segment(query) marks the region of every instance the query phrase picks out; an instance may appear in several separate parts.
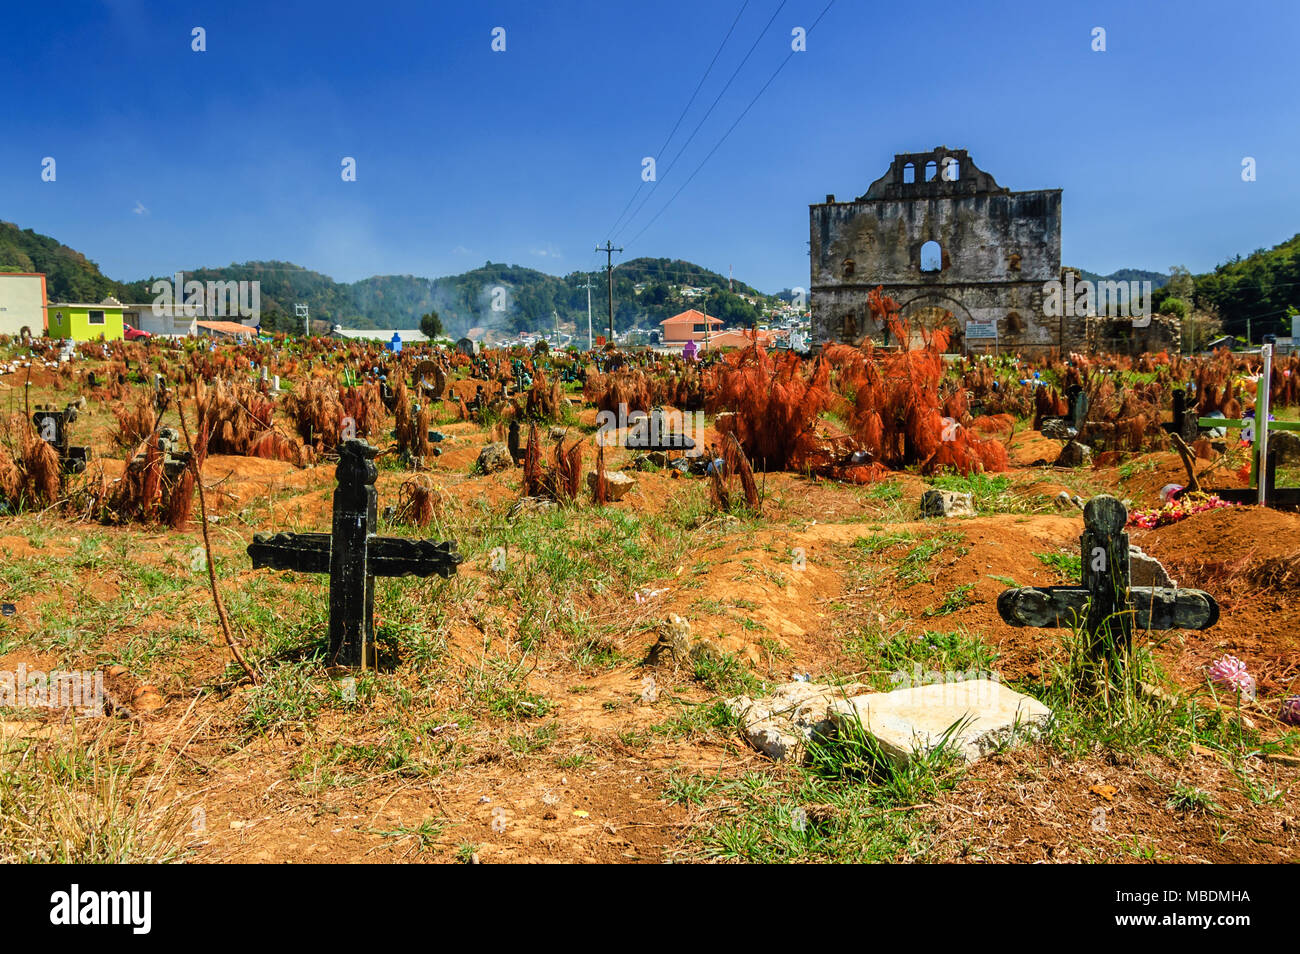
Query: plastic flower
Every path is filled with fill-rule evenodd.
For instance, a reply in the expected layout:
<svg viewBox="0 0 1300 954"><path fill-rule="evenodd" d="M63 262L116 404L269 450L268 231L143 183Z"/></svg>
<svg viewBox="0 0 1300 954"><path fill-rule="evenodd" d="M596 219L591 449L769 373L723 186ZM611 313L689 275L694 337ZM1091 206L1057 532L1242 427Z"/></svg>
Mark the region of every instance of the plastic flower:
<svg viewBox="0 0 1300 954"><path fill-rule="evenodd" d="M1231 655L1225 655L1210 665L1208 669L1209 678L1212 684L1235 691L1245 698L1254 698L1256 691L1256 685L1254 677L1250 675L1244 662Z"/></svg>

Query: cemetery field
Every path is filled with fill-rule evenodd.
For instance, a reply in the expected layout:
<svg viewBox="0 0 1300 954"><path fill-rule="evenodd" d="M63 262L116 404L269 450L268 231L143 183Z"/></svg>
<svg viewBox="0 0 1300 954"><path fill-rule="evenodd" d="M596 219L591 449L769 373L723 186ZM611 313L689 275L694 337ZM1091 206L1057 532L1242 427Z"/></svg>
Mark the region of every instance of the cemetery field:
<svg viewBox="0 0 1300 954"><path fill-rule="evenodd" d="M183 862L1279 862L1300 860L1300 733L1282 708L1300 689L1300 514L1252 506L1214 508L1128 535L1181 589L1205 591L1219 606L1214 624L1135 631L1131 652L1093 657L1083 626L1009 626L998 608L1004 590L1081 584L1082 501L1112 494L1134 514L1161 509L1161 489L1188 479L1181 456L1161 441L1058 467L1063 442L1034 427L1033 398L993 437L1006 455L998 467L936 468L902 461L860 476L812 465L755 469L759 506L747 506L742 469L728 451L726 480L682 472L635 448L605 446L603 469L628 475L635 485L601 505L588 485L601 418L581 379L533 382L509 402L474 396L500 390L501 365L446 361L443 398L386 411L376 382L338 385L331 352L279 361L284 395L262 381L235 346L182 353L155 345L77 359L71 372L39 360L0 375L0 409L10 422L1 442L19 458L29 409L84 399L67 439L91 450L85 472L61 476L50 497L14 496L0 519L0 671L100 673L104 711L20 705L0 709L0 861ZM1052 710L1038 733L1011 737L968 763L949 745L891 760L858 724L778 760L756 740L737 697L759 700L785 685L823 687L842 698L987 678ZM334 443L352 436L347 421L376 448L377 535L402 541L455 540L461 560L450 575L375 577L373 658L361 667L331 659L329 573L253 567L254 533L330 534L339 478ZM133 478L167 468L148 447L163 427L180 430L179 395L189 434L209 437L189 518L168 525L167 503L150 512L112 495ZM239 418L196 413L196 381L212 393L225 378L247 389L231 404L256 417L261 396L288 451L237 454ZM507 440L508 421L535 404L541 463L482 468L484 447ZM290 403L327 380L347 413L342 431L314 441ZM1230 430L1222 450L1196 459L1202 487L1246 487L1246 454ZM584 446L577 493L564 494L552 427ZM927 490L969 494L973 515L920 516ZM701 411L697 444L723 447L735 429L726 410ZM1249 693L1206 674L1225 655L1240 660L1254 682ZM180 383L142 430L128 426L155 403L154 370ZM853 412L827 407L817 433L835 436L856 426ZM210 566L240 658L232 655L212 593ZM1277 486L1300 485L1300 467L1279 463ZM409 361L388 377L419 391ZM410 453L431 428L439 453Z"/></svg>

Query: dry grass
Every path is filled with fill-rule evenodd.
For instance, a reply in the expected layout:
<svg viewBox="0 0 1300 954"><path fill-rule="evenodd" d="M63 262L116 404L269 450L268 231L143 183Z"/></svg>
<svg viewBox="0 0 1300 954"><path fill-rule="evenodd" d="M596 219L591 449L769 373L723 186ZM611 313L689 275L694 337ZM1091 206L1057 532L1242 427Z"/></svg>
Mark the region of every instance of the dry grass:
<svg viewBox="0 0 1300 954"><path fill-rule="evenodd" d="M102 738L87 744L75 737L0 742L0 863L66 863L89 864L159 863L177 860L183 853L186 836L192 828L190 814L168 788L172 765L146 754L138 744L116 746Z"/></svg>

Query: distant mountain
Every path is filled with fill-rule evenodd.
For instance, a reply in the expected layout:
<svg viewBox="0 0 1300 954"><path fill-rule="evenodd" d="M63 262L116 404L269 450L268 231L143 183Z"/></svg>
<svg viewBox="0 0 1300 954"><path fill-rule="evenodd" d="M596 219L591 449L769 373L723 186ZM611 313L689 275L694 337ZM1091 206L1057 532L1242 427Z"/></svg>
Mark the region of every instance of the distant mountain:
<svg viewBox="0 0 1300 954"><path fill-rule="evenodd" d="M1093 282L1108 281L1121 281L1125 282L1136 281L1151 281L1153 290L1163 287L1171 280L1168 274L1145 270L1124 268L1117 270L1107 275L1102 275L1083 269L1079 270L1083 279Z"/></svg>
<svg viewBox="0 0 1300 954"><path fill-rule="evenodd" d="M407 275L376 276L348 284L286 261L254 261L184 271L186 281L259 281L263 328L296 331L295 304L307 304L313 320L353 327L382 329L418 327L421 315L436 310L449 334L457 336L471 332L512 335L522 331L549 330L558 322L574 331L585 331L588 303L585 272L560 277L525 267L490 262L465 273L433 279ZM615 324L619 331L634 327L657 327L658 322L690 307L703 309L732 325L751 325L759 311L744 295L759 305L773 305L779 300L693 263L670 259L638 258L616 265L614 272ZM52 238L0 222L0 270L45 272L49 301L99 301L111 295L131 304L153 300L152 283L173 278L167 274L124 283L105 277L94 262ZM593 324L597 332L608 326L605 275L590 272Z"/></svg>

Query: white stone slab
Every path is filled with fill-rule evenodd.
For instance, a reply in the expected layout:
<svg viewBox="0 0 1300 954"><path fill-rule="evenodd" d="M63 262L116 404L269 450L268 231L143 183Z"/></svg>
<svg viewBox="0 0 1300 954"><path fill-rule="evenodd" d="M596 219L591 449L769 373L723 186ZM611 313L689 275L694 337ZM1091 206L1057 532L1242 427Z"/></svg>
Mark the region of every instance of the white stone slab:
<svg viewBox="0 0 1300 954"><path fill-rule="evenodd" d="M949 743L955 754L969 762L1009 744L1039 736L1051 718L1051 710L1036 699L1013 691L997 681L981 679L922 685L883 693L873 693L831 703L829 715L838 728L855 717L880 744L886 755L897 763L905 763L918 753L926 753L942 745L946 734L956 724Z"/></svg>
<svg viewBox="0 0 1300 954"><path fill-rule="evenodd" d="M770 695L754 699L744 695L727 699L726 703L748 742L761 752L778 761L789 759L798 761L803 758L807 741L815 734L824 734L834 728L827 715L832 702L845 702L866 687L860 684L838 686L808 682L794 682L777 686Z"/></svg>

